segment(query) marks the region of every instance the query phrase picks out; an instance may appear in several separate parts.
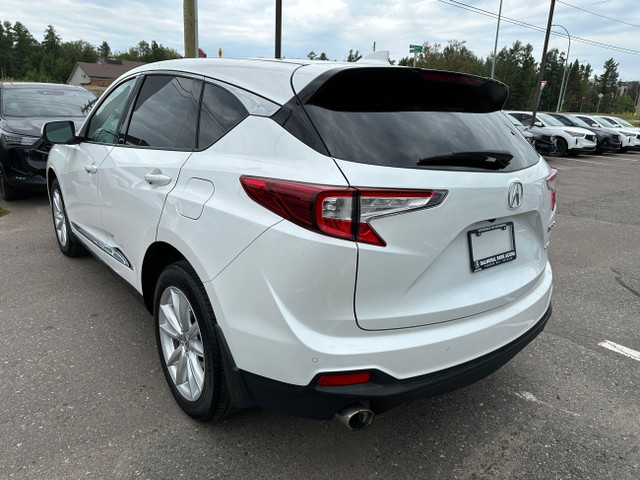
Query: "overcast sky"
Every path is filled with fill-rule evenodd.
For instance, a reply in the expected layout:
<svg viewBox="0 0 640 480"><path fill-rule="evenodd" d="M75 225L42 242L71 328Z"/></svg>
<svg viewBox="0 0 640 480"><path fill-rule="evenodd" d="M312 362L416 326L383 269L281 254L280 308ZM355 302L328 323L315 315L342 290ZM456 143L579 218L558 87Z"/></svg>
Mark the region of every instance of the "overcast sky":
<svg viewBox="0 0 640 480"><path fill-rule="evenodd" d="M308 51L325 52L330 59L345 60L350 48L368 54L376 41L376 50L389 50L392 60L408 55L408 45L426 42L446 44L449 39L463 40L476 55L483 57L492 54L497 22L495 18L454 6L466 4L497 15L500 0L350 0L283 0L283 27L282 56L289 58L306 58ZM97 46L106 39L113 51L123 51L143 40L155 41L183 53L183 2L179 0L138 1L134 0L0 0L0 20L23 23L40 42L46 26L51 23L64 41L83 39ZM564 26L572 37L570 59L590 63L597 74L601 73L604 60L614 57L622 80L640 80L640 5L637 0L567 0L556 4L554 23ZM200 47L212 58L221 47L224 57L274 57L274 0L198 0ZM503 0L502 16L545 28L551 0ZM515 40L533 44L535 58L539 62L545 33L502 21L498 47L511 46ZM577 37L634 51L627 53L579 43ZM551 36L550 47L567 51L567 37ZM594 15L582 10L588 10L617 21Z"/></svg>

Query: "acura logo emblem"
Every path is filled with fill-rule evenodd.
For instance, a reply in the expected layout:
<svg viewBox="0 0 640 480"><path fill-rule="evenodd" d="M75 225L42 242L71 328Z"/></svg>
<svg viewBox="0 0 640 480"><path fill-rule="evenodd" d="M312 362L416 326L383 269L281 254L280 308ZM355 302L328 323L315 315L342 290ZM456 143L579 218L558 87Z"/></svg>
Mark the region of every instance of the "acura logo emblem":
<svg viewBox="0 0 640 480"><path fill-rule="evenodd" d="M517 209L521 205L523 197L523 184L519 180L515 180L517 181L512 182L509 188L508 193L508 204L511 209Z"/></svg>

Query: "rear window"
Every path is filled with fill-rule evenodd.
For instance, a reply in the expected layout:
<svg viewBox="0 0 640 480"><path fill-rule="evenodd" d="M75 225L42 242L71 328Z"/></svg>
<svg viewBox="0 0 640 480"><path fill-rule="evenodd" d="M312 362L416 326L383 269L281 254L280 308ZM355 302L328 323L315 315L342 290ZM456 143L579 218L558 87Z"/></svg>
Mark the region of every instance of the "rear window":
<svg viewBox="0 0 640 480"><path fill-rule="evenodd" d="M537 163L540 157L500 110L507 96L506 86L483 78L444 72L434 72L416 69L386 68L345 69L329 79L311 95L301 92L305 108L331 156L353 162L395 167L477 171L493 170L510 171L522 169Z"/></svg>

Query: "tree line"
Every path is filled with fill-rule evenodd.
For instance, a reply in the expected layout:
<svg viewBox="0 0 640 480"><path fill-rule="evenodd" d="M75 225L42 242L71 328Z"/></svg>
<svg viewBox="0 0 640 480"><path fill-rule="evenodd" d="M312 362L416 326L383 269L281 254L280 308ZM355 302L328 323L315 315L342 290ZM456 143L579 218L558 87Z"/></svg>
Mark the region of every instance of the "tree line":
<svg viewBox="0 0 640 480"><path fill-rule="evenodd" d="M99 57L148 62L182 57L179 52L156 42L143 41L123 52L113 52L105 40L97 47L83 40L63 42L51 24L47 27L40 43L21 22L0 21L0 78L44 82L66 83L77 61L95 63ZM565 81L566 91L562 111L604 111L620 113L634 111L639 88L636 81L624 95L618 95L618 64L612 58L604 62L602 75L595 75L590 64L580 63L577 59L569 65ZM538 64L532 54L533 46L516 40L511 47L503 47L496 56L495 78L509 86L510 92L505 108L531 110L535 94ZM465 41L451 40L447 45L424 43L422 52L416 56L416 67L464 72L488 77L491 70L492 57L481 58L468 49ZM555 48L548 51L544 77L547 82L541 96L539 110L556 110L565 64L564 53ZM359 51L350 50L345 61L357 61L363 56ZM306 56L313 60L330 60L324 51L318 55L312 51ZM413 66L414 57L405 57L398 61L398 65Z"/></svg>
<svg viewBox="0 0 640 480"><path fill-rule="evenodd" d="M143 41L123 52L113 52L105 40L97 47L83 40L63 42L51 24L47 27L41 42L36 39L22 23L16 21L13 25L8 21L0 22L0 78L41 82L66 83L77 61L94 63L100 58L114 58L120 60L128 60L149 62L182 57L178 51L157 43L154 39L151 43Z"/></svg>
<svg viewBox="0 0 640 480"><path fill-rule="evenodd" d="M626 94L618 95L618 65L612 57L604 62L602 75L595 75L592 66L588 63L581 63L577 60L569 64L565 78L566 90L561 110L592 112L597 110L618 113L633 112L638 94L638 83L634 82ZM497 53L494 78L508 85L510 92L505 108L528 110L532 109L537 81L538 65L532 54L533 46L516 40L511 47L504 47ZM480 58L467 48L464 41L452 40L447 45L423 43L423 53L418 55L416 66L429 68L459 71L485 76L490 74L493 57ZM566 55L555 48L548 51L543 79L546 83L541 96L539 110L556 111L565 67ZM413 57L405 57L399 61L399 65L413 65Z"/></svg>
<svg viewBox="0 0 640 480"><path fill-rule="evenodd" d="M612 58L604 62L602 75L596 76L590 64L575 61L568 66L565 78L566 91L562 107L562 111L607 112L634 112L639 91L638 82L632 82L632 87L624 94L618 95L618 64ZM494 78L508 85L510 90L505 109L520 110L532 110L537 80L538 64L532 54L534 46L517 41L510 47L505 47L497 52ZM422 52L416 56L416 67L469 73L486 77L490 75L493 57L480 58L468 49L465 41L451 40L447 45L424 43ZM565 67L565 54L555 48L548 51L543 79L547 82L542 92L539 109L543 111L556 111ZM414 56L400 58L397 65L414 66ZM323 51L319 56L312 51L306 56L313 60L329 60ZM362 55L358 52L350 51L346 61L357 61Z"/></svg>

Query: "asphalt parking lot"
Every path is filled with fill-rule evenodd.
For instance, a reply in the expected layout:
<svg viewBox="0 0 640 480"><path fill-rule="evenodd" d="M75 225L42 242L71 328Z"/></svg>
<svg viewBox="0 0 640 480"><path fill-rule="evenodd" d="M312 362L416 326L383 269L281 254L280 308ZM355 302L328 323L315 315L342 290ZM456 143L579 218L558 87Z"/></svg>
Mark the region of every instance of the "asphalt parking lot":
<svg viewBox="0 0 640 480"><path fill-rule="evenodd" d="M337 421L321 422L295 418L255 408L243 411L219 424L200 424L185 416L173 400L162 375L155 346L152 317L102 264L90 257L69 260L59 252L55 239L46 194L0 205L11 212L0 219L0 479L226 478L439 479L640 479L640 357L632 358L640 349L640 152L627 154L550 158L549 163L558 170L558 214L549 249L554 275L554 313L545 331L510 363L486 379L467 388L443 396L411 402L376 418L372 427L362 432L351 432ZM614 344L630 349L625 356Z"/></svg>

